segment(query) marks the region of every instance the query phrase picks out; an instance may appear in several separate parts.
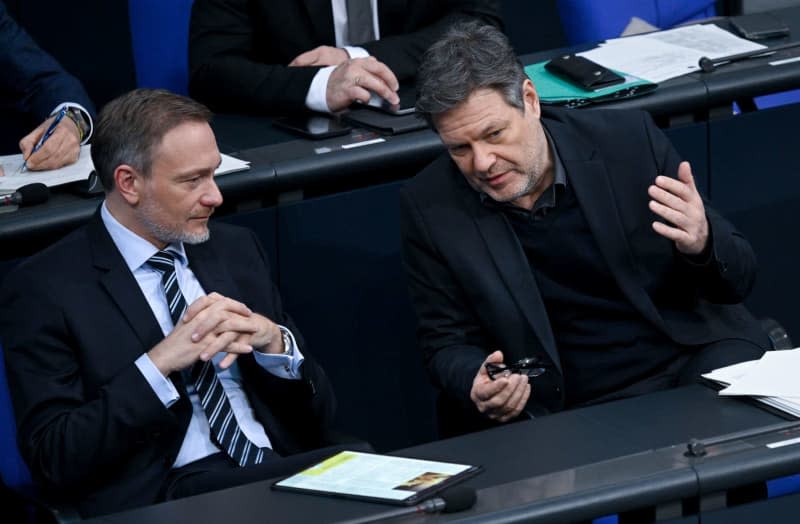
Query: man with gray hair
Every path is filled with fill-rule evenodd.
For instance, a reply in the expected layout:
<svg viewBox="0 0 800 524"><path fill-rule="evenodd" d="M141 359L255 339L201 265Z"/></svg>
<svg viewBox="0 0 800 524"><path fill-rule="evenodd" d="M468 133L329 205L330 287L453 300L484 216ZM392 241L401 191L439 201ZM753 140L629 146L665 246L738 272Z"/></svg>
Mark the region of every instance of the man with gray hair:
<svg viewBox="0 0 800 524"><path fill-rule="evenodd" d="M417 111L429 119L448 151L405 186L401 197L404 255L412 299L418 315L420 341L430 375L441 393L439 414L444 434L470 430L528 415L537 416L567 408L645 393L694 381L701 373L717 367L759 357L770 343L756 321L740 303L752 288L756 270L755 255L746 240L700 198L691 170L645 112L631 111L542 109L536 92L504 35L493 27L467 24L454 27L427 51L419 72Z"/></svg>

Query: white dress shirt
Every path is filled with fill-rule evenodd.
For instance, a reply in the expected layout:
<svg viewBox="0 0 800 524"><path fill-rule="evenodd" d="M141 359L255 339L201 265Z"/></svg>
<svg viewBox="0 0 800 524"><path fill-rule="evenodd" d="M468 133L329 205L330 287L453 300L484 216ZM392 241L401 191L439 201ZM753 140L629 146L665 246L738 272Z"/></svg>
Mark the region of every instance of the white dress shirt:
<svg viewBox="0 0 800 524"><path fill-rule="evenodd" d="M107 229L142 291L165 336L172 331L173 325L161 279L161 273L147 264L148 259L157 252L157 248L125 227L112 216L104 202L101 207L101 217ZM219 353L213 359L219 379L228 397L236 419L245 435L258 447L271 447L269 439L261 423L256 419L242 386L242 379L237 362L224 371L217 366L226 353ZM173 467L179 467L220 451L211 439L209 425L198 396L191 380L186 380L186 389L192 404L193 412L187 431ZM286 379L300 379L299 367L304 358L297 345L293 335L284 326L279 326L282 331L287 333L291 341L290 355L272 355L254 351L253 354L258 364L271 373ZM166 249L175 255L176 276L182 293L188 305L206 294L189 266L183 243L169 245ZM140 371L167 409L180 398L172 381L158 370L148 355L144 353L135 362Z"/></svg>
<svg viewBox="0 0 800 524"><path fill-rule="evenodd" d="M92 135L93 131L93 121L88 111L80 104L73 102L63 102L56 107L50 114L50 116L54 116L56 114L65 106L69 109L70 108L74 108L79 110L82 114L85 120L88 125L88 130L82 140L80 145L86 144L89 140Z"/></svg>
<svg viewBox="0 0 800 524"><path fill-rule="evenodd" d="M363 48L349 45L348 34L348 24L346 4L346 0L331 0L333 16L336 47L345 49L351 59L367 57L369 53ZM326 97L329 77L336 66L326 66L319 70L313 79L306 97L306 105L310 110L322 112L330 112ZM373 19L373 28L376 41L380 38L377 0L371 0Z"/></svg>

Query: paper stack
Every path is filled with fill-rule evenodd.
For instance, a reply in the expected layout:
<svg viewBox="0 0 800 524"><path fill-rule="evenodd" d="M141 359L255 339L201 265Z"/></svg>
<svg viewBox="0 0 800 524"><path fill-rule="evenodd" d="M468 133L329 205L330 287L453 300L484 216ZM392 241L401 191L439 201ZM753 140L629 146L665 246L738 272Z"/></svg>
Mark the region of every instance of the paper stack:
<svg viewBox="0 0 800 524"><path fill-rule="evenodd" d="M725 396L748 396L800 419L800 381L797 377L800 369L800 347L792 350L774 351L768 351L758 360L744 362L718 369L702 376L726 387L718 393Z"/></svg>
<svg viewBox="0 0 800 524"><path fill-rule="evenodd" d="M655 83L659 83L700 69L698 63L700 58L704 56L712 59L739 53L755 51L766 47L736 36L712 24L697 24L664 31L608 40L597 48L578 54L613 70L623 71L630 75Z"/></svg>

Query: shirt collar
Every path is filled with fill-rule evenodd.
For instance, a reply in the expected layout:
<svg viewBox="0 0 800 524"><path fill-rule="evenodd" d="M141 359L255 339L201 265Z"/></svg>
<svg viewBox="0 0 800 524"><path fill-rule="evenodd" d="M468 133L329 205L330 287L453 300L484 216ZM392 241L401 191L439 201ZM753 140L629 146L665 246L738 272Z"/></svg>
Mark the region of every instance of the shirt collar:
<svg viewBox="0 0 800 524"><path fill-rule="evenodd" d="M553 182L539 197L530 211L520 208L508 202L499 202L495 201L485 193L481 192L479 194L480 199L483 204L493 207L497 207L504 210L508 209L518 213L534 215L548 209L555 207L556 203L558 187L565 188L567 185L567 180L566 171L550 134L546 127L542 126L553 160L554 177Z"/></svg>
<svg viewBox="0 0 800 524"><path fill-rule="evenodd" d="M155 246L120 223L110 212L107 208L105 200L101 206L101 217L105 226L117 248L120 252L130 271L133 272L141 267L155 254L159 251ZM187 259L182 242L168 244L166 249L175 255L180 264L187 265Z"/></svg>

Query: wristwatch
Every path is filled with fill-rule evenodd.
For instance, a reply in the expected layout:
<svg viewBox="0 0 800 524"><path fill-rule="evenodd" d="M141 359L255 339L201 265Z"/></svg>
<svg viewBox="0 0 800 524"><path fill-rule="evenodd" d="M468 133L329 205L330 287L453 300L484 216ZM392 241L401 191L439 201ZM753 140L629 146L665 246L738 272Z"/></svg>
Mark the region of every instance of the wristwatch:
<svg viewBox="0 0 800 524"><path fill-rule="evenodd" d="M284 348L283 355L289 356L293 356L293 349L292 340L289 330L279 326L281 332Z"/></svg>
<svg viewBox="0 0 800 524"><path fill-rule="evenodd" d="M76 126L79 132L79 142L83 142L89 131L89 125L84 116L82 111L76 107L69 106L65 114Z"/></svg>

